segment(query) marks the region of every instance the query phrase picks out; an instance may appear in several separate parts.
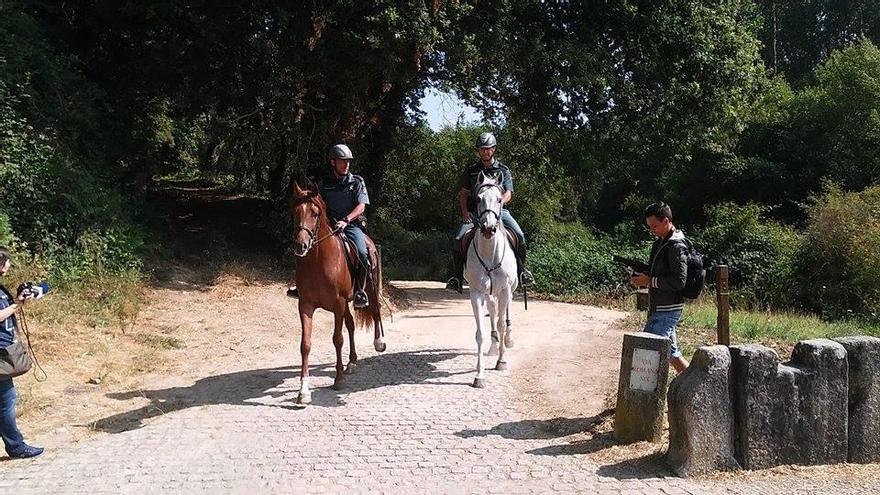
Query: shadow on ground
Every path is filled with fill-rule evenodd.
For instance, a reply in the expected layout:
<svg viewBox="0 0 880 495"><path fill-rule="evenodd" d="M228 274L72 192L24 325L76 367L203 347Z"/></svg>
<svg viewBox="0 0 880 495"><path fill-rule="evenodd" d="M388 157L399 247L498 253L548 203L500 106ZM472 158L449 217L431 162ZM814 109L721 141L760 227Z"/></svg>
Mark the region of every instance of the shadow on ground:
<svg viewBox="0 0 880 495"><path fill-rule="evenodd" d="M590 431L603 422L609 415L613 414L613 410L607 410L595 416L579 418L557 418L542 420L535 420L531 419L499 424L488 430L465 430L455 434L463 438L481 437L496 435L509 439L520 440L559 438Z"/></svg>
<svg viewBox="0 0 880 495"><path fill-rule="evenodd" d="M89 425L96 430L111 433L118 433L143 427L148 419L184 409L209 405L238 405L280 407L287 409L303 409L294 402L299 385L299 367L278 367L243 371L202 378L190 386L150 390L144 389L121 393L109 393L108 397L119 400L142 398L149 399L150 403L134 410L102 418ZM346 405L340 395L389 386L413 384L469 386L469 382L448 381L450 377L471 372L450 372L438 370L436 364L466 354L462 352L444 350L425 350L377 355L360 360L355 373L347 376L346 387L338 392L329 387L315 388L312 392L312 407L337 407ZM311 376L335 376L335 363L326 363L309 368Z"/></svg>
<svg viewBox="0 0 880 495"><path fill-rule="evenodd" d="M614 414L614 409L607 409L597 415L589 417L573 418L557 418L542 420L525 420L499 424L487 430L464 430L455 434L463 438L483 437L491 435L497 435L507 439L518 440L544 440L561 439L574 435L590 434L591 438L574 440L559 444L546 446L527 451L528 454L543 456L568 456L593 454L618 445L611 431L601 431ZM654 452L635 458L625 459L617 463L599 466L597 472L600 476L621 479L644 479L670 475L671 473L664 463L662 453Z"/></svg>

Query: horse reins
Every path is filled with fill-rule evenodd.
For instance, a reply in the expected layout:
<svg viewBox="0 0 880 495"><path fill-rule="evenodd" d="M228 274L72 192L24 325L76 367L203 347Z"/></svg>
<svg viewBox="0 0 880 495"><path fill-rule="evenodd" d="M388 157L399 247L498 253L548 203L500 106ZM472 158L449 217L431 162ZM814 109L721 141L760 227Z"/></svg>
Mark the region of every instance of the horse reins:
<svg viewBox="0 0 880 495"><path fill-rule="evenodd" d="M500 268L506 254L507 249L507 240L503 240L503 251L500 259L496 265L490 268L488 266L480 256L476 248L478 234L473 237L472 247L477 258L489 277L490 285L490 294L494 292L494 283L492 277L492 272ZM487 213L491 213L495 215L497 220L502 226L502 235L504 230L499 213L491 209L486 209L479 213L477 218L477 222ZM475 194L479 194L481 190L488 187L492 187L496 188L503 193L503 189L498 184L483 184L476 190ZM496 233L492 235L497 235L497 231Z"/></svg>
<svg viewBox="0 0 880 495"><path fill-rule="evenodd" d="M477 235L475 235L472 244L478 260L486 271L490 281L490 293L493 292L493 283L491 275L491 272L499 268L506 252L507 242L504 242L504 252L501 259L497 265L490 269L481 258L476 250L475 246L477 242ZM478 214L477 218L475 219L474 223L479 229L479 220L487 213L491 213L495 215L498 222L503 226L503 222L499 214L495 210L487 209ZM485 188L492 187L498 188L503 194L504 190L500 185L496 184L487 183L479 186L475 191L475 195L478 195L481 190ZM527 289L524 284L522 287L523 292L525 309L528 310L528 300ZM507 324L510 325L509 315L509 311L508 309Z"/></svg>
<svg viewBox="0 0 880 495"><path fill-rule="evenodd" d="M301 224L300 224L295 235L304 230L309 236L309 246L306 252L310 251L314 247L322 241L339 233L343 229L334 228L326 235L319 237L317 236L318 232L308 228ZM292 206L296 207L307 202L321 209L320 206L315 204L312 200L315 195L310 195L299 200ZM320 229L320 224L317 228Z"/></svg>
<svg viewBox="0 0 880 495"><path fill-rule="evenodd" d="M487 188L492 187L496 188L501 192L503 197L504 191L502 187L496 184L487 183L479 186L475 192L475 196L477 196L481 190ZM500 214L490 209L486 209L479 213L476 220L477 224L485 213L491 213L495 215L498 222L501 222Z"/></svg>

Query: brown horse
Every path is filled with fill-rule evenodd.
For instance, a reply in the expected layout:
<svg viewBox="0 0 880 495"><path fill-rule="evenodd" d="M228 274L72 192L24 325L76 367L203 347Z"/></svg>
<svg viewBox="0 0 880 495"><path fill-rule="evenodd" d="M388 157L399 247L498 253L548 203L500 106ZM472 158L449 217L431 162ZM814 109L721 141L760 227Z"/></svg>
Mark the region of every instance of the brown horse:
<svg viewBox="0 0 880 495"><path fill-rule="evenodd" d="M343 386L346 374L354 370L357 360L354 337L355 322L348 304L352 297L353 278L348 265L348 259L357 260L357 252L352 250L347 258L345 243L338 232L331 230L325 204L316 188L303 189L295 182L292 213L297 230L294 239L294 254L300 257L296 272L296 284L299 291L299 311L302 329L301 346L302 363L301 368L301 386L297 402L303 404L311 402L308 361L311 345L312 326L314 311L319 308L332 312L335 317L333 340L336 351L336 375L333 388L339 391ZM367 236L367 247L373 265L372 282L367 284L366 290L369 300L368 307L356 310L358 327L367 327L372 323L374 330L374 347L379 352L384 352L383 331L377 288L379 273L379 263L375 243ZM343 321L348 331L350 346L348 370L343 369L342 354L343 337L342 330Z"/></svg>

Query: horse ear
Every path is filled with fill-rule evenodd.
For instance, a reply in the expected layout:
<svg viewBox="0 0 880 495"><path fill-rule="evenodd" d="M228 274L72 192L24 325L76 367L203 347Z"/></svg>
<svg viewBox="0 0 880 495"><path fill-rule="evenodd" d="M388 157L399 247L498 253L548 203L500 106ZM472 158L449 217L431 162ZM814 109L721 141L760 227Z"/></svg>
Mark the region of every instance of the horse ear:
<svg viewBox="0 0 880 495"><path fill-rule="evenodd" d="M502 174L499 172L497 172L492 174L492 181L497 184L501 184L502 178Z"/></svg>
<svg viewBox="0 0 880 495"><path fill-rule="evenodd" d="M293 190L294 194L298 197L300 197L304 196L305 192L299 185L297 181L293 181Z"/></svg>
<svg viewBox="0 0 880 495"><path fill-rule="evenodd" d="M317 191L320 189L319 188L316 182L312 176L308 176L308 182L307 186L310 191Z"/></svg>

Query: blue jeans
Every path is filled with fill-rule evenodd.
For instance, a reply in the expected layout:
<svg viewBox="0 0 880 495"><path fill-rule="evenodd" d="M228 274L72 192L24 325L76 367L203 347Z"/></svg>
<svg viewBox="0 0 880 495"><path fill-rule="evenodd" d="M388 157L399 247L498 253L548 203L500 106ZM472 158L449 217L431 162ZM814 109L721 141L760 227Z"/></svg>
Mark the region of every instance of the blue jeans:
<svg viewBox="0 0 880 495"><path fill-rule="evenodd" d="M5 446L6 452L11 455L19 452L22 448L26 446L22 435L16 424L15 408L18 396L12 379L8 379L0 381L0 434Z"/></svg>
<svg viewBox="0 0 880 495"><path fill-rule="evenodd" d="M678 358L683 356L677 345L677 340L676 327L682 315L682 309L671 311L656 311L648 316L644 331L656 335L669 338L671 342L670 351L672 358Z"/></svg>
<svg viewBox="0 0 880 495"><path fill-rule="evenodd" d="M507 209L502 209L501 216L501 220L505 227L511 230L517 236L520 245L524 245L525 241L525 237L521 228L517 222ZM462 238L473 225L472 223L461 223L454 237L456 241L460 241Z"/></svg>
<svg viewBox="0 0 880 495"><path fill-rule="evenodd" d="M357 249L359 257L363 266L366 267L371 266L368 260L367 246L366 243L365 234L359 226L351 224L348 224L344 229L345 236L353 241Z"/></svg>

